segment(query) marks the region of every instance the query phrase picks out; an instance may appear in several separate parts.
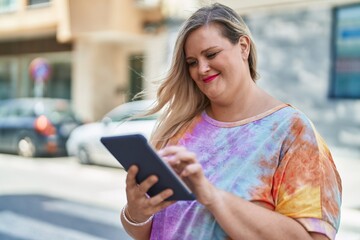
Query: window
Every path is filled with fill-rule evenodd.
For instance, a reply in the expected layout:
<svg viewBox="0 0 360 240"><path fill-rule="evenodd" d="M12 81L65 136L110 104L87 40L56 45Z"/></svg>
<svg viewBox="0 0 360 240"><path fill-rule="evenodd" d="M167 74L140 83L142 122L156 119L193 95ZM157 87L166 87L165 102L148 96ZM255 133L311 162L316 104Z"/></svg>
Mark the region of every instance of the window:
<svg viewBox="0 0 360 240"><path fill-rule="evenodd" d="M71 99L71 63L62 61L63 60L56 59L56 55L51 58L50 54L48 59L51 69L51 74L48 80L44 84L42 92L39 94L44 97L55 98L60 98ZM28 94L32 97L36 96L36 88L34 80L29 80L29 89L33 91Z"/></svg>
<svg viewBox="0 0 360 240"><path fill-rule="evenodd" d="M16 78L15 80L14 77L14 62L9 59L0 59L0 100L3 99L8 99L14 96L16 92L15 85Z"/></svg>
<svg viewBox="0 0 360 240"><path fill-rule="evenodd" d="M130 73L130 91L128 97L129 100L131 101L135 95L143 90L143 65L144 59L143 55L133 55L129 57Z"/></svg>
<svg viewBox="0 0 360 240"><path fill-rule="evenodd" d="M28 0L28 1L27 5L30 6L44 6L44 5L46 6L52 1L50 0Z"/></svg>
<svg viewBox="0 0 360 240"><path fill-rule="evenodd" d="M12 12L16 10L16 0L0 0L0 13Z"/></svg>
<svg viewBox="0 0 360 240"><path fill-rule="evenodd" d="M69 62L59 62L53 61L51 65L52 65L52 74L51 78L47 83L47 92L46 92L48 97L57 98L61 98L70 99L71 97L71 63Z"/></svg>
<svg viewBox="0 0 360 240"><path fill-rule="evenodd" d="M333 14L333 27L332 50L332 63L331 76L332 78L330 90L330 97L337 98L360 98L360 4L351 5L335 8Z"/></svg>
<svg viewBox="0 0 360 240"><path fill-rule="evenodd" d="M159 6L160 1L158 0L135 0L135 3L137 7L142 8L153 8Z"/></svg>

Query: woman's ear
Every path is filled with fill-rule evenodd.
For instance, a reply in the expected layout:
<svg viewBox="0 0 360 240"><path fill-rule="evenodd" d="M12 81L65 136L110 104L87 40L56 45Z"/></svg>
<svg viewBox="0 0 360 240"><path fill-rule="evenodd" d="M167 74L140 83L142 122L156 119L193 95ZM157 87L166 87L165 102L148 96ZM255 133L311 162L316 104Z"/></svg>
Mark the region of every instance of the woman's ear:
<svg viewBox="0 0 360 240"><path fill-rule="evenodd" d="M241 50L242 56L243 59L246 60L248 59L250 50L250 43L251 45L250 38L248 36L244 35L239 38L239 42Z"/></svg>

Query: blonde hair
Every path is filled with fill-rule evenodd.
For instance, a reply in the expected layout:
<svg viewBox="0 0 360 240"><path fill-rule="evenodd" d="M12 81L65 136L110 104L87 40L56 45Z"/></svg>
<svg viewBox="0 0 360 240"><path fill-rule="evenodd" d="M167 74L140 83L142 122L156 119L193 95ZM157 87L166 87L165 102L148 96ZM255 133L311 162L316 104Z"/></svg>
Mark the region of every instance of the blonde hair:
<svg viewBox="0 0 360 240"><path fill-rule="evenodd" d="M237 44L241 36L247 36L250 40L250 50L248 59L250 74L254 82L258 78L256 67L257 59L255 46L248 28L241 17L232 9L221 4L216 3L209 6L203 7L198 10L182 25L175 45L173 58L170 69L167 76L158 88L156 105L150 110L148 114L152 114L163 109L165 109L159 120L151 139L151 143L157 148L164 147L177 132L187 126L195 116L205 110L210 103L208 98L202 93L190 76L184 50L184 45L186 40L190 33L202 26L216 23L220 28L221 34L233 44Z"/></svg>

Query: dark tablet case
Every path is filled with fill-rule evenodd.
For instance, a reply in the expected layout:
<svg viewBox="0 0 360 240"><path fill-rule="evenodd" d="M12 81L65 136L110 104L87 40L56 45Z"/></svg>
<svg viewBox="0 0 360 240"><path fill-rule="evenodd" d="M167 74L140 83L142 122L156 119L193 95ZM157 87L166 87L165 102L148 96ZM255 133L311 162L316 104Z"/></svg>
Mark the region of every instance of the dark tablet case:
<svg viewBox="0 0 360 240"><path fill-rule="evenodd" d="M148 143L146 138L140 134L132 134L130 135L126 135L102 137L101 141L104 145L114 156L124 168L126 172L131 165L136 165L140 168L136 178L137 183L140 183L151 175L156 175L159 180L154 186L150 188L147 194L151 197L170 187L175 193L166 200L194 200L195 198L191 191L172 169L169 165L162 160Z"/></svg>

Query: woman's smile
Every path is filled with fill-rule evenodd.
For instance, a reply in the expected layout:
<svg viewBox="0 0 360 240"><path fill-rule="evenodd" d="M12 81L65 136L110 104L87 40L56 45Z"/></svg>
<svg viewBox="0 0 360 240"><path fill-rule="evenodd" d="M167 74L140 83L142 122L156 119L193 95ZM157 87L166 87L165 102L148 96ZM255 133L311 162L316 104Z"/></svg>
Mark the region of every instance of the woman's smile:
<svg viewBox="0 0 360 240"><path fill-rule="evenodd" d="M220 75L220 73L215 74L204 78L203 77L203 82L206 83L208 83L215 79L216 77Z"/></svg>

